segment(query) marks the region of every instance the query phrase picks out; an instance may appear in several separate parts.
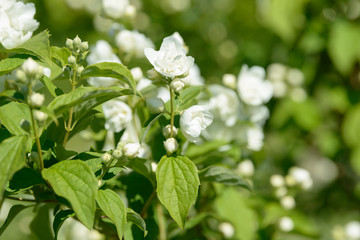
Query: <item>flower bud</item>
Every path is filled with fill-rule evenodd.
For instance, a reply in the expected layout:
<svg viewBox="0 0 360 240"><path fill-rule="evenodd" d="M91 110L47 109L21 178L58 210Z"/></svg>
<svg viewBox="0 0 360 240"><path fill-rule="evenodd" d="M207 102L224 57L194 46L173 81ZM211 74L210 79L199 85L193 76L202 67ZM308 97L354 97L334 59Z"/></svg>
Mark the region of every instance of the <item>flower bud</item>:
<svg viewBox="0 0 360 240"><path fill-rule="evenodd" d="M70 49L71 50L73 50L74 46L73 45L73 40L72 40L68 38L67 37L66 44L65 43L66 47Z"/></svg>
<svg viewBox="0 0 360 240"><path fill-rule="evenodd" d="M179 146L175 138L169 138L165 141L164 142L164 146L166 150L167 154L171 154L177 150Z"/></svg>
<svg viewBox="0 0 360 240"><path fill-rule="evenodd" d="M123 155L122 151L118 149L115 149L112 154L112 156L116 159L120 159Z"/></svg>
<svg viewBox="0 0 360 240"><path fill-rule="evenodd" d="M84 69L84 68L85 67L81 66L77 68L76 72L78 75L82 75L81 74Z"/></svg>
<svg viewBox="0 0 360 240"><path fill-rule="evenodd" d="M165 138L169 138L171 134L171 125L169 124L165 126L162 130L163 135ZM178 131L178 130L174 125L173 127L173 132L172 136L175 137L177 135Z"/></svg>
<svg viewBox="0 0 360 240"><path fill-rule="evenodd" d="M101 157L102 161L106 164L110 162L111 158L111 155L108 153L104 153Z"/></svg>
<svg viewBox="0 0 360 240"><path fill-rule="evenodd" d="M136 14L136 7L132 5L128 5L125 10L125 16L129 18L134 18Z"/></svg>
<svg viewBox="0 0 360 240"><path fill-rule="evenodd" d="M175 79L171 82L170 86L173 91L178 93L179 92L185 87L185 83L179 79Z"/></svg>
<svg viewBox="0 0 360 240"><path fill-rule="evenodd" d="M20 127L27 132L30 133L30 129L31 127L29 121L25 120L27 119L22 119L20 123Z"/></svg>
<svg viewBox="0 0 360 240"><path fill-rule="evenodd" d="M34 107L41 107L43 105L45 98L43 94L37 93L33 93L30 97L30 105Z"/></svg>
<svg viewBox="0 0 360 240"><path fill-rule="evenodd" d="M80 51L83 52L87 51L89 47L88 42L82 42L80 46Z"/></svg>
<svg viewBox="0 0 360 240"><path fill-rule="evenodd" d="M38 63L37 63L31 58L29 58L23 63L22 68L26 75L30 77L34 77L38 72L39 67Z"/></svg>
<svg viewBox="0 0 360 240"><path fill-rule="evenodd" d="M48 116L47 114L41 111L36 110L34 113L34 115L35 119L39 122L43 122L46 121L46 120Z"/></svg>
<svg viewBox="0 0 360 240"><path fill-rule="evenodd" d="M79 39L78 35L74 38L73 43L73 45L75 49L76 50L80 48L81 42L82 44L80 37Z"/></svg>
<svg viewBox="0 0 360 240"><path fill-rule="evenodd" d="M150 112L150 113L155 114L163 112L164 108L164 104L163 100L159 98L153 97L154 98L150 98L146 99L146 105Z"/></svg>
<svg viewBox="0 0 360 240"><path fill-rule="evenodd" d="M16 71L16 76L18 80L22 83L27 84L27 80L28 80L24 71L20 69Z"/></svg>
<svg viewBox="0 0 360 240"><path fill-rule="evenodd" d="M126 157L129 158L133 158L137 157L138 153L139 155L140 149L140 144L138 143L127 143L123 148L123 152Z"/></svg>
<svg viewBox="0 0 360 240"><path fill-rule="evenodd" d="M148 78L151 80L156 81L160 80L162 77L162 75L158 73L155 69L151 69L147 71Z"/></svg>
<svg viewBox="0 0 360 240"><path fill-rule="evenodd" d="M143 73L140 67L137 67L133 68L130 70L134 79L134 80L138 82L139 81L143 78Z"/></svg>
<svg viewBox="0 0 360 240"><path fill-rule="evenodd" d="M273 187L280 188L278 187L283 187L285 183L284 177L278 174L275 174L271 176L270 179L270 183Z"/></svg>
<svg viewBox="0 0 360 240"><path fill-rule="evenodd" d="M68 64L73 65L76 63L76 58L72 55L70 56L69 56L67 60L68 62Z"/></svg>
<svg viewBox="0 0 360 240"><path fill-rule="evenodd" d="M289 217L282 217L279 221L279 226L280 230L282 230L284 232L289 232L293 230L294 228L294 224L293 220Z"/></svg>
<svg viewBox="0 0 360 240"><path fill-rule="evenodd" d="M292 196L285 196L280 199L280 202L283 208L287 210L293 209L295 206L296 205L295 200Z"/></svg>
<svg viewBox="0 0 360 240"><path fill-rule="evenodd" d="M247 159L238 164L237 169L237 170L241 176L245 177L249 177L253 176L254 172L254 166L251 160Z"/></svg>
<svg viewBox="0 0 360 240"><path fill-rule="evenodd" d="M228 87L234 89L236 88L236 76L232 74L224 74L222 80L223 84Z"/></svg>

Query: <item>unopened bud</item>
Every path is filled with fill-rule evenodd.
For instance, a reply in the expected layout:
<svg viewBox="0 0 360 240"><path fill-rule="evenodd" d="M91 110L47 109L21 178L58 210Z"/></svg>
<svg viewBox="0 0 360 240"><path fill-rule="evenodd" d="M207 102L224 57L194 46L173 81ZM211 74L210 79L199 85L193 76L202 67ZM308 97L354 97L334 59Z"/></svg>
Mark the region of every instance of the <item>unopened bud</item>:
<svg viewBox="0 0 360 240"><path fill-rule="evenodd" d="M120 159L123 155L122 151L118 149L115 149L112 154L112 156L116 159Z"/></svg>
<svg viewBox="0 0 360 240"><path fill-rule="evenodd" d="M36 110L34 113L34 116L37 121L42 122L46 121L46 120L48 116L47 114L41 111Z"/></svg>
<svg viewBox="0 0 360 240"><path fill-rule="evenodd" d="M162 131L163 135L165 138L169 138L171 134L171 125L169 124L163 128ZM178 129L174 126L173 125L172 132L173 133L172 136L175 137L177 135L178 131Z"/></svg>
<svg viewBox="0 0 360 240"><path fill-rule="evenodd" d="M81 44L82 43L80 38L77 36L76 36L73 41L73 45L75 50L79 49Z"/></svg>
<svg viewBox="0 0 360 240"><path fill-rule="evenodd" d="M70 49L71 50L73 50L74 46L73 45L73 40L72 40L68 38L67 37L66 44L65 43L66 47Z"/></svg>
<svg viewBox="0 0 360 240"><path fill-rule="evenodd" d="M236 88L236 76L232 74L224 74L222 80L223 84L228 87L234 89Z"/></svg>
<svg viewBox="0 0 360 240"><path fill-rule="evenodd" d="M19 81L25 84L27 83L27 79L26 75L24 71L19 69L19 70L16 71L16 76Z"/></svg>
<svg viewBox="0 0 360 240"><path fill-rule="evenodd" d="M185 87L185 83L179 79L175 79L171 82L170 86L173 91L178 93L179 92Z"/></svg>
<svg viewBox="0 0 360 240"><path fill-rule="evenodd" d="M169 138L165 141L164 142L164 146L166 150L167 154L170 154L176 151L177 150L179 145L178 144L175 138Z"/></svg>
<svg viewBox="0 0 360 240"><path fill-rule="evenodd" d="M151 69L147 71L148 78L151 80L156 81L160 80L162 78L161 74L159 74L155 69Z"/></svg>
<svg viewBox="0 0 360 240"><path fill-rule="evenodd" d="M78 75L82 75L81 74L84 69L84 68L85 67L81 66L77 68L76 72Z"/></svg>
<svg viewBox="0 0 360 240"><path fill-rule="evenodd" d="M155 114L163 112L164 108L164 104L163 100L159 98L153 97L154 98L150 98L146 99L146 105L150 112L150 113Z"/></svg>
<svg viewBox="0 0 360 240"><path fill-rule="evenodd" d="M285 196L280 199L280 202L283 208L287 210L293 209L295 206L296 205L295 200L292 196Z"/></svg>
<svg viewBox="0 0 360 240"><path fill-rule="evenodd" d="M27 132L30 133L30 129L31 127L29 121L25 120L27 119L22 119L20 123L20 127Z"/></svg>
<svg viewBox="0 0 360 240"><path fill-rule="evenodd" d="M136 67L134 68L133 68L130 70L132 75L134 79L134 80L138 82L139 81L143 78L143 73L140 67Z"/></svg>
<svg viewBox="0 0 360 240"><path fill-rule="evenodd" d="M112 156L108 153L104 153L101 157L102 160L106 165L109 161L110 163L111 157Z"/></svg>
<svg viewBox="0 0 360 240"><path fill-rule="evenodd" d="M138 153L139 155L140 149L140 144L138 143L127 143L123 148L123 152L126 157L129 158L133 158L137 157Z"/></svg>
<svg viewBox="0 0 360 240"><path fill-rule="evenodd" d="M22 68L24 72L27 76L34 77L39 71L39 67L38 63L37 63L31 58L29 58L23 63Z"/></svg>
<svg viewBox="0 0 360 240"><path fill-rule="evenodd" d="M70 65L74 65L76 62L76 58L72 55L70 56L69 56L67 60Z"/></svg>
<svg viewBox="0 0 360 240"><path fill-rule="evenodd" d="M36 107L41 107L43 105L45 98L43 94L37 93L33 93L30 97L30 102L31 106Z"/></svg>
<svg viewBox="0 0 360 240"><path fill-rule="evenodd" d="M83 52L87 51L89 47L88 42L82 42L80 46L80 51Z"/></svg>

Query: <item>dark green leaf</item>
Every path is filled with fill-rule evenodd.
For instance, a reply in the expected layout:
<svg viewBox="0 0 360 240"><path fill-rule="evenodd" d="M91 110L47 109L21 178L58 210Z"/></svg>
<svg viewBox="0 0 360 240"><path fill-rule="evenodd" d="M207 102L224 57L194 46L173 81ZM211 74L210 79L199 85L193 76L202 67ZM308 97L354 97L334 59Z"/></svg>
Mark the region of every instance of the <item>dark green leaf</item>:
<svg viewBox="0 0 360 240"><path fill-rule="evenodd" d="M45 184L45 182L40 173L31 168L25 167L15 173L9 184L9 188L13 191L15 192L26 189L39 184Z"/></svg>
<svg viewBox="0 0 360 240"><path fill-rule="evenodd" d="M141 229L144 233L144 238L147 235L146 224L143 218L137 213L131 209L129 208L127 208L127 222L131 222L133 223Z"/></svg>
<svg viewBox="0 0 360 240"><path fill-rule="evenodd" d="M132 159L127 163L126 167L128 167L147 178L152 184L154 187L155 185L155 175L153 171L152 170L151 163L149 160L141 158L134 158L136 159Z"/></svg>
<svg viewBox="0 0 360 240"><path fill-rule="evenodd" d="M71 217L75 216L75 214L73 210L68 209L66 210L62 210L58 212L55 216L53 223L53 230L55 235L54 239L57 240L58 231L59 231L62 225L66 219Z"/></svg>

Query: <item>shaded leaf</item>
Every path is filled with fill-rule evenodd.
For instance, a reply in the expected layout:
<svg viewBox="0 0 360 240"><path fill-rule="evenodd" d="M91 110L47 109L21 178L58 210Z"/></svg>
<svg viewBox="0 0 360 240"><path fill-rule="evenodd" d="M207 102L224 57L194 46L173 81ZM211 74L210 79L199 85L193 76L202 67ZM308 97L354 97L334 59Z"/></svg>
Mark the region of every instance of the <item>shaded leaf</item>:
<svg viewBox="0 0 360 240"><path fill-rule="evenodd" d="M57 236L60 229L65 220L68 218L75 216L75 214L73 210L68 209L66 210L62 210L58 212L55 216L53 223L53 227L54 235L55 233L54 239L57 240Z"/></svg>
<svg viewBox="0 0 360 240"><path fill-rule="evenodd" d="M17 205L13 205L10 210L6 219L2 226L0 228L0 236L1 236L3 232L4 232L11 222L16 216L19 213L23 210L30 206L26 206L18 204Z"/></svg>
<svg viewBox="0 0 360 240"><path fill-rule="evenodd" d="M155 185L155 175L153 171L152 170L151 163L149 160L141 158L133 158L135 159L131 159L127 164L126 167L128 167L147 178L152 184L154 187Z"/></svg>
<svg viewBox="0 0 360 240"><path fill-rule="evenodd" d="M31 168L25 167L15 173L9 184L9 187L11 190L16 192L22 190L27 189L33 186L40 184L45 184L45 182L40 173Z"/></svg>
<svg viewBox="0 0 360 240"><path fill-rule="evenodd" d="M137 213L133 210L129 208L127 208L127 222L131 222L135 224L137 226L144 232L144 237L146 236L148 231L146 229L146 224L143 218Z"/></svg>

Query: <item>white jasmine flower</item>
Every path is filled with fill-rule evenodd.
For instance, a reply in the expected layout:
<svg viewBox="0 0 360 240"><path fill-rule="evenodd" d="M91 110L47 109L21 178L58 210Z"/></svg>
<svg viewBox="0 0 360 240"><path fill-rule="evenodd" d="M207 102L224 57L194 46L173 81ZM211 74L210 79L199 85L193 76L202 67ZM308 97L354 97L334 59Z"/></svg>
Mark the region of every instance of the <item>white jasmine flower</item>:
<svg viewBox="0 0 360 240"><path fill-rule="evenodd" d="M182 37L178 32L174 32L171 36L175 38L176 38L177 41L183 46L185 46L185 43Z"/></svg>
<svg viewBox="0 0 360 240"><path fill-rule="evenodd" d="M211 113L203 106L198 105L194 105L183 112L180 119L180 126L183 134L190 142L194 142L195 143L199 141L199 138L202 132L212 123L213 119L213 117Z"/></svg>
<svg viewBox="0 0 360 240"><path fill-rule="evenodd" d="M103 112L105 116L106 120L105 127L108 130L116 132L120 132L120 131L128 126L132 119L132 110L127 104L120 100L116 99L105 102L106 103L102 104Z"/></svg>
<svg viewBox="0 0 360 240"><path fill-rule="evenodd" d="M293 209L295 206L296 205L295 200L292 196L285 196L280 199L280 203L284 209L289 210Z"/></svg>
<svg viewBox="0 0 360 240"><path fill-rule="evenodd" d="M131 31L126 29L121 31L116 35L116 37L115 42L118 48L122 51L129 54L133 54L135 57L140 58L144 57L144 49L148 48L152 48L154 46L151 40L149 39L143 34L135 30Z"/></svg>
<svg viewBox="0 0 360 240"><path fill-rule="evenodd" d="M178 39L173 36L165 37L158 52L153 49L151 48L146 48L144 51L145 55L148 59L150 63L154 66L155 70L164 76L170 78L174 78L186 74L190 69L194 63L194 59L190 56L186 56L186 50Z"/></svg>
<svg viewBox="0 0 360 240"><path fill-rule="evenodd" d="M219 224L219 229L223 234L225 237L226 238L232 238L234 236L235 230L231 223L225 222L223 222Z"/></svg>
<svg viewBox="0 0 360 240"><path fill-rule="evenodd" d="M236 89L236 76L232 74L224 74L222 78L222 81L224 85L232 89Z"/></svg>
<svg viewBox="0 0 360 240"><path fill-rule="evenodd" d="M113 53L112 48L109 43L104 40L99 40L96 44L91 50L90 54L87 58L89 65L102 62L112 62L121 63L120 59ZM88 83L93 86L98 87L107 87L115 85L119 81L114 78L106 77L93 77L88 79Z"/></svg>
<svg viewBox="0 0 360 240"><path fill-rule="evenodd" d="M173 91L178 93L179 92L185 87L185 83L181 80L177 78L173 80L170 84L170 86Z"/></svg>
<svg viewBox="0 0 360 240"><path fill-rule="evenodd" d="M129 158L134 158L138 156L140 152L140 144L138 143L127 143L123 148L123 152L126 157Z"/></svg>
<svg viewBox="0 0 360 240"><path fill-rule="evenodd" d="M255 126L247 128L246 134L247 138L247 148L254 151L258 151L262 148L263 144L264 134L261 128L257 126Z"/></svg>
<svg viewBox="0 0 360 240"><path fill-rule="evenodd" d="M122 17L126 12L126 10L129 5L129 1L127 0L102 0L102 3L103 9L106 15L112 18L117 19Z"/></svg>
<svg viewBox="0 0 360 240"><path fill-rule="evenodd" d="M31 38L33 32L38 28L39 24L34 18L36 10L33 3L29 3L25 4L22 2L18 2L14 0L0 0L0 42L5 48L10 49L14 48L20 45L26 41Z"/></svg>
<svg viewBox="0 0 360 240"><path fill-rule="evenodd" d="M230 89L217 84L209 85L209 91L211 92L212 96L210 100L208 105L209 109L215 116L219 116L220 119L224 122L226 126L231 127L235 125L240 116L241 105L235 92Z"/></svg>
<svg viewBox="0 0 360 240"><path fill-rule="evenodd" d="M253 176L254 172L254 166L251 160L247 159L241 162L237 165L237 170L241 176L245 177L249 177Z"/></svg>
<svg viewBox="0 0 360 240"><path fill-rule="evenodd" d="M45 98L46 97L42 94L38 93L33 93L30 97L30 104L35 107L41 107L43 105Z"/></svg>
<svg viewBox="0 0 360 240"><path fill-rule="evenodd" d="M200 86L204 85L205 80L204 79L201 75L200 69L199 69L198 65L194 64L190 69L188 76L185 77L181 79L185 84L187 86Z"/></svg>
<svg viewBox="0 0 360 240"><path fill-rule="evenodd" d="M344 229L346 236L350 238L350 240L359 240L360 238L360 223L357 221L351 221L345 225Z"/></svg>
<svg viewBox="0 0 360 240"><path fill-rule="evenodd" d="M273 94L273 89L272 85L269 81L265 80L265 71L262 67L254 66L250 68L246 65L243 65L238 78L237 90L242 101L243 101L247 104L255 106L260 105L269 101Z"/></svg>
<svg viewBox="0 0 360 240"><path fill-rule="evenodd" d="M270 184L274 187L276 188L283 187L285 183L285 180L283 176L278 174L275 174L270 177Z"/></svg>
<svg viewBox="0 0 360 240"><path fill-rule="evenodd" d="M268 108L266 106L260 105L262 106L249 106L247 109L247 114L249 115L250 121L257 125L262 126L263 126L270 115Z"/></svg>
<svg viewBox="0 0 360 240"><path fill-rule="evenodd" d="M174 152L178 149L179 146L178 143L175 138L169 138L165 141L164 142L164 146L166 150L167 153L170 154Z"/></svg>
<svg viewBox="0 0 360 240"><path fill-rule="evenodd" d="M279 221L279 226L280 230L284 231L285 232L289 232L293 230L294 228L294 224L293 220L289 217L282 217Z"/></svg>
<svg viewBox="0 0 360 240"><path fill-rule="evenodd" d="M306 190L312 187L313 183L310 173L305 169L298 167L291 167L289 171L289 175L293 177L298 185L300 185L302 189Z"/></svg>

